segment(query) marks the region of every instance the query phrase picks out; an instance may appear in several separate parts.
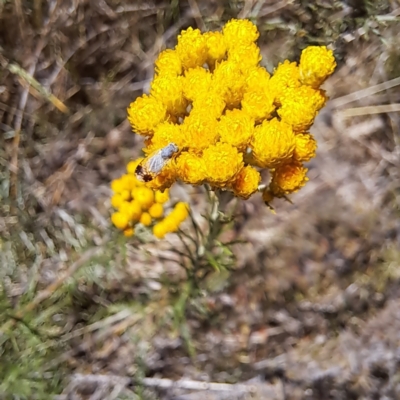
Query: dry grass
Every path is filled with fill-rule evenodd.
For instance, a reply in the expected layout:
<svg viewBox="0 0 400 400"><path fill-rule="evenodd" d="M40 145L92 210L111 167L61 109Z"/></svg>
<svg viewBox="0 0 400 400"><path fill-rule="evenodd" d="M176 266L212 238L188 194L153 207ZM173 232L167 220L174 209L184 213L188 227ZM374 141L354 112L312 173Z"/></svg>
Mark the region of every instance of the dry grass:
<svg viewBox="0 0 400 400"><path fill-rule="evenodd" d="M0 398L31 399L246 399L356 399L400 397L398 345L400 341L400 223L399 54L398 46L400 3L396 1L309 2L305 0L287 1L213 1L131 2L120 0L90 1L0 1L0 283ZM188 25L217 30L229 17L252 17L259 27L264 64L270 69L285 57L295 59L307 44L331 44L339 61L336 74L325 84L331 100L312 128L320 146L317 158L310 163L310 183L293 198L294 204L276 203L277 215L272 215L259 199L240 205L240 215L225 236L246 241L234 246L237 257L233 272L212 273L200 289L191 287L178 263L169 260L180 241L175 236L164 242L126 240L110 229L109 181L123 172L125 162L139 153L141 145L125 121L125 107L148 86L157 53L166 46L173 46L177 33ZM191 201L196 217L207 210L205 194L177 186L174 194Z"/></svg>

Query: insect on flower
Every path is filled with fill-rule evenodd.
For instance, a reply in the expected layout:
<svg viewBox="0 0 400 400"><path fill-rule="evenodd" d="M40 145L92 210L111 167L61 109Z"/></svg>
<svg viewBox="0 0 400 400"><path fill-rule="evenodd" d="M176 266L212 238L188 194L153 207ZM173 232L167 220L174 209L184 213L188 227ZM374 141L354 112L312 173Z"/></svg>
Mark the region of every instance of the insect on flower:
<svg viewBox="0 0 400 400"><path fill-rule="evenodd" d="M156 178L162 171L165 166L173 159L174 155L179 152L179 148L172 142L165 147L156 151L143 160L136 168L135 173L138 179L144 182L149 182Z"/></svg>

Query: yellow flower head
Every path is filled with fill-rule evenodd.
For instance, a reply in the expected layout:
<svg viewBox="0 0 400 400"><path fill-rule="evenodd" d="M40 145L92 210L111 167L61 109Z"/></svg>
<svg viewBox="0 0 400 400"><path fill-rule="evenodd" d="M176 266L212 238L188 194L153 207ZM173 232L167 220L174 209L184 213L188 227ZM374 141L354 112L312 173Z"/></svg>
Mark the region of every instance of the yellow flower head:
<svg viewBox="0 0 400 400"><path fill-rule="evenodd" d="M223 98L223 95L217 91L215 87L211 87L210 91L206 93L199 93L199 94L194 101L192 106L193 106L192 112L198 112L199 109L203 114L206 110L210 118L212 117L216 119L220 118L225 108L226 104Z"/></svg>
<svg viewBox="0 0 400 400"><path fill-rule="evenodd" d="M120 194L116 193L111 198L111 205L115 208L119 208L119 207L122 203L124 200Z"/></svg>
<svg viewBox="0 0 400 400"><path fill-rule="evenodd" d="M155 224L153 228L153 232L154 236L160 239L165 237L165 234L175 232L178 230L180 224L186 219L189 214L189 205L186 203L180 202L175 205L173 210L162 220L156 224Z"/></svg>
<svg viewBox="0 0 400 400"><path fill-rule="evenodd" d="M253 158L258 166L265 168L274 168L288 161L292 158L295 147L295 136L290 125L275 118L269 121L265 121L260 125L255 128L253 138L251 144Z"/></svg>
<svg viewBox="0 0 400 400"><path fill-rule="evenodd" d="M115 194L116 193L121 194L124 200L128 200L129 194L127 196L126 192L131 190L135 185L135 180L133 176L125 175L124 175L119 178L116 179L111 182L111 188Z"/></svg>
<svg viewBox="0 0 400 400"><path fill-rule="evenodd" d="M131 220L134 221L138 221L140 218L142 211L142 205L136 200L134 200L130 202L130 205L128 209L128 214Z"/></svg>
<svg viewBox="0 0 400 400"><path fill-rule="evenodd" d="M129 192L135 187L138 185L138 182L134 175L127 174L125 175L124 175L120 178L127 191ZM128 199L128 197L131 197L125 195L125 199Z"/></svg>
<svg viewBox="0 0 400 400"><path fill-rule="evenodd" d="M123 190L120 194L121 198L124 200L130 200L130 190L127 189Z"/></svg>
<svg viewBox="0 0 400 400"><path fill-rule="evenodd" d="M226 104L230 108L240 107L239 106L244 94L245 88L245 76L240 70L238 64L227 60L228 61L223 61L216 66L213 74L213 84L216 90L221 93Z"/></svg>
<svg viewBox="0 0 400 400"><path fill-rule="evenodd" d="M211 87L212 81L212 75L209 71L205 69L200 67L196 67L186 71L183 84L183 88L184 94L187 99L194 100L201 96L208 95Z"/></svg>
<svg viewBox="0 0 400 400"><path fill-rule="evenodd" d="M207 48L208 57L207 58L207 63L210 68L214 67L216 62L218 62L222 60L226 57L227 47L225 40L225 38L221 32L206 32L203 36L205 37Z"/></svg>
<svg viewBox="0 0 400 400"><path fill-rule="evenodd" d="M154 203L154 191L147 187L139 187L134 191L133 192L134 198L141 206L143 210L148 210Z"/></svg>
<svg viewBox="0 0 400 400"><path fill-rule="evenodd" d="M308 179L306 176L307 170L302 164L296 161L291 162L293 163L283 165L279 167L272 172L272 177L271 182L269 188L270 192L276 197L282 197L289 194L297 191L304 186Z"/></svg>
<svg viewBox="0 0 400 400"><path fill-rule="evenodd" d="M229 48L228 57L229 61L235 63L241 71L247 74L249 69L257 67L262 58L261 56L259 47L254 43L249 43L247 44L243 44L233 47Z"/></svg>
<svg viewBox="0 0 400 400"><path fill-rule="evenodd" d="M173 213L171 212L165 219L160 222L162 222L167 233L172 233L178 231L179 227L179 223L174 217Z"/></svg>
<svg viewBox="0 0 400 400"><path fill-rule="evenodd" d="M207 112L207 110L195 109L193 108L189 116L186 117L181 127L184 143L184 147L188 147L193 151L198 152L210 145L216 142L217 136L217 119L212 114Z"/></svg>
<svg viewBox="0 0 400 400"><path fill-rule="evenodd" d="M257 28L250 20L244 19L240 20L232 19L226 23L222 31L226 42L229 48L234 47L238 43L249 43L254 42L259 38L259 33Z"/></svg>
<svg viewBox="0 0 400 400"><path fill-rule="evenodd" d="M155 193L155 201L160 204L162 204L166 203L169 199L169 191L167 190L163 191L165 192L157 191Z"/></svg>
<svg viewBox="0 0 400 400"><path fill-rule="evenodd" d="M167 231L166 226L162 221L154 225L153 230L153 234L156 238L161 239L163 239L168 232Z"/></svg>
<svg viewBox="0 0 400 400"><path fill-rule="evenodd" d="M172 219L179 225L188 217L189 213L189 206L187 203L183 202L178 202L175 206L171 213L167 216Z"/></svg>
<svg viewBox="0 0 400 400"><path fill-rule="evenodd" d="M133 202L128 201L124 201L119 207L119 211L128 217L129 221L138 221L142 213L141 203L140 205L137 201L131 201Z"/></svg>
<svg viewBox="0 0 400 400"><path fill-rule="evenodd" d="M180 115L185 113L187 108L188 102L184 96L183 91L183 78L180 76L166 76L162 75L162 76L155 77L151 85L151 89L150 94L164 105L169 113L174 114Z"/></svg>
<svg viewBox="0 0 400 400"><path fill-rule="evenodd" d="M261 180L261 176L259 172L254 168L249 165L242 168L242 169L237 176L234 182L232 183L231 188L236 196L240 197L243 199L248 199L251 195L257 191L259 185Z"/></svg>
<svg viewBox="0 0 400 400"><path fill-rule="evenodd" d="M124 229L128 226L129 222L129 217L126 215L120 212L116 212L112 214L111 218L112 222L116 227L120 229Z"/></svg>
<svg viewBox="0 0 400 400"><path fill-rule="evenodd" d="M178 158L176 162L176 172L180 180L188 184L197 185L201 184L205 181L207 177L207 173L205 164L203 158L200 157L192 153L184 152Z"/></svg>
<svg viewBox="0 0 400 400"><path fill-rule="evenodd" d="M177 148L181 148L186 145L185 135L183 134L181 125L175 124L168 122L163 122L156 127L152 138L145 142L147 146L143 151L148 155L158 150L167 146L168 144L173 143L179 147Z"/></svg>
<svg viewBox="0 0 400 400"><path fill-rule="evenodd" d="M297 67L297 63L286 60L283 63L279 64L269 82L269 88L275 99L275 104L280 105L281 103L281 98L286 91L287 88L297 88L301 86L299 68Z"/></svg>
<svg viewBox="0 0 400 400"><path fill-rule="evenodd" d="M155 62L155 70L158 75L169 76L177 76L181 74L183 70L181 60L177 52L170 49L168 49L161 52Z"/></svg>
<svg viewBox="0 0 400 400"><path fill-rule="evenodd" d="M126 189L125 184L122 180L121 178L116 178L118 179L114 179L111 183L111 188L114 193L118 193L119 194L124 190Z"/></svg>
<svg viewBox="0 0 400 400"><path fill-rule="evenodd" d="M152 218L150 214L146 212L145 212L141 214L140 221L139 221L142 225L146 226L150 226L152 222Z"/></svg>
<svg viewBox="0 0 400 400"><path fill-rule="evenodd" d="M205 164L207 175L207 179L210 184L217 187L222 188L226 186L232 182L243 167L243 157L242 153L239 153L237 149L230 144L219 142L215 145L210 146L204 150L202 158L203 158Z"/></svg>
<svg viewBox="0 0 400 400"><path fill-rule="evenodd" d="M316 141L312 135L308 133L303 134L297 134L295 137L295 147L293 155L294 159L300 162L306 162L315 156L317 145Z"/></svg>
<svg viewBox="0 0 400 400"><path fill-rule="evenodd" d="M293 130L297 132L301 132L310 128L319 110L325 105L327 98L325 94L322 90L316 90L308 86L303 85L303 86L296 88L287 88L284 93L281 99L282 105L277 111L282 120L292 126Z"/></svg>
<svg viewBox="0 0 400 400"><path fill-rule="evenodd" d="M237 148L241 151L245 151L252 137L254 129L254 120L250 116L250 115L242 110L234 109L235 110L228 111L221 118L218 125L218 132L220 142L228 143Z"/></svg>
<svg viewBox="0 0 400 400"><path fill-rule="evenodd" d="M167 110L164 104L159 100L152 96L148 96L144 94L142 97L138 97L133 103L131 103L128 109L128 119L136 133L147 136L151 136L156 126L165 119Z"/></svg>
<svg viewBox="0 0 400 400"><path fill-rule="evenodd" d="M269 118L275 110L273 94L261 87L246 92L241 103L243 111L253 118L255 121L260 122L264 120Z"/></svg>
<svg viewBox="0 0 400 400"><path fill-rule="evenodd" d="M255 90L259 90L259 88L263 88L267 91L269 90L269 86L270 75L266 69L262 67L258 66L259 67L250 68L247 73L246 80L246 92L250 92Z"/></svg>
<svg viewBox="0 0 400 400"><path fill-rule="evenodd" d="M206 62L208 54L207 49L207 42L205 37L201 33L199 29L194 29L190 27L186 30L182 31L178 37L177 44L175 49L180 58L182 65L185 70L193 67L202 66Z"/></svg>
<svg viewBox="0 0 400 400"><path fill-rule="evenodd" d="M148 212L151 217L155 219L158 219L162 217L164 212L164 209L161 203L155 203L149 208Z"/></svg>
<svg viewBox="0 0 400 400"><path fill-rule="evenodd" d="M302 52L300 60L299 69L301 82L306 85L312 86L314 88L318 88L333 72L336 67L336 62L332 51L328 50L326 46L310 46L305 49Z"/></svg>

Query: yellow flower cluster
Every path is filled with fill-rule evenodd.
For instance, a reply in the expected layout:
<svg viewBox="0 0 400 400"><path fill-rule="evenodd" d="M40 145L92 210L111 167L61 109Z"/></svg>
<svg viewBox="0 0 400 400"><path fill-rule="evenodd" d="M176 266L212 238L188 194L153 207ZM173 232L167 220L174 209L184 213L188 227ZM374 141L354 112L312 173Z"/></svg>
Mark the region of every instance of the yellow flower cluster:
<svg viewBox="0 0 400 400"><path fill-rule="evenodd" d="M247 199L258 190L261 180L260 170L267 169L271 172L271 181L264 193L264 200L285 196L301 188L307 180L307 169L302 165L316 155L316 141L308 131L318 112L326 102L327 98L320 86L335 69L336 64L332 51L323 46L310 46L303 51L299 63L286 61L278 65L272 76L260 64L261 58L260 49L255 43L259 35L257 28L251 21L232 19L224 26L221 32L209 32L202 34L198 29L188 28L179 35L175 48L162 51L155 63L155 76L151 86L150 94L138 98L128 107L128 118L135 132L146 138L144 151L146 158L142 163L150 165L150 176L147 180L146 186L156 190L164 190L178 180L194 185L207 183L214 189L230 190L236 196ZM179 149L173 156L161 159L160 152L172 143ZM159 171L151 171L151 161L158 161L153 158L158 157L163 164Z"/></svg>
<svg viewBox="0 0 400 400"><path fill-rule="evenodd" d="M153 232L155 236L159 238L164 237L166 233L175 232L188 215L188 207L186 203L177 203L173 210L164 218L164 205L169 199L169 194L167 190L163 192L153 190L145 186L144 183L137 179L135 175L135 171L137 166L143 159L129 162L127 166L127 173L112 181L111 188L114 193L111 199L111 204L117 211L112 214L111 218L112 222L117 228L123 230L124 236L129 237L134 235L134 228L137 222L147 227L153 225Z"/></svg>
<svg viewBox="0 0 400 400"><path fill-rule="evenodd" d="M168 233L175 232L179 229L179 225L186 219L189 214L189 208L188 204L183 202L178 202L175 206L171 212L162 220L154 225L153 230L153 235L160 239L164 237Z"/></svg>

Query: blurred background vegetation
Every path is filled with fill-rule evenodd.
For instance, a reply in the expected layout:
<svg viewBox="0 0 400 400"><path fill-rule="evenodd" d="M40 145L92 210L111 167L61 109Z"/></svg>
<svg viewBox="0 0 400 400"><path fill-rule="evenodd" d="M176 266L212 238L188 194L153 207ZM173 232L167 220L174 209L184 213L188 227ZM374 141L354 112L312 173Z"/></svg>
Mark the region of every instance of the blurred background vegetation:
<svg viewBox="0 0 400 400"><path fill-rule="evenodd" d="M245 0L130 1L126 0L0 0L0 399L360 399L400 399L400 117L400 51L398 46L400 2L396 0L369 1ZM263 64L270 72L283 59L297 60L302 49L308 45L329 45L336 55L339 67L324 86L331 99L311 129L319 144L318 157L309 164L310 183L292 199L294 203L276 202L276 216L258 199L239 203L233 220L225 228L221 240L242 242L234 245L232 255L215 240L217 258L206 261L215 269L200 288L190 284L173 250L184 246L177 235L159 243L147 238L126 239L110 227L109 181L123 173L127 161L140 154L141 142L126 122L126 106L149 87L156 55L166 47L173 47L180 30L191 26L206 30L218 30L229 18L250 18L259 27ZM200 216L209 212L210 205L203 190L176 186L172 194L191 203L194 217L208 225ZM185 229L193 234L193 226L188 222Z"/></svg>

